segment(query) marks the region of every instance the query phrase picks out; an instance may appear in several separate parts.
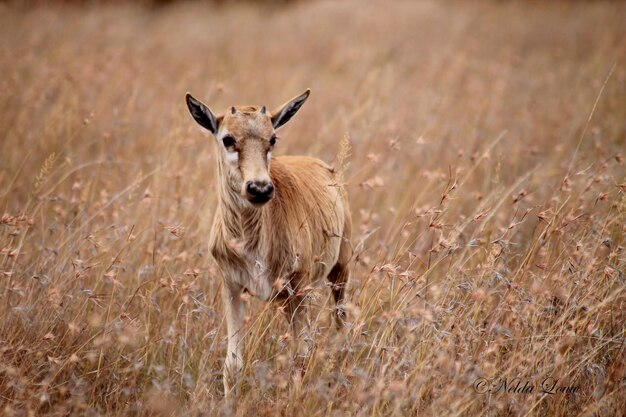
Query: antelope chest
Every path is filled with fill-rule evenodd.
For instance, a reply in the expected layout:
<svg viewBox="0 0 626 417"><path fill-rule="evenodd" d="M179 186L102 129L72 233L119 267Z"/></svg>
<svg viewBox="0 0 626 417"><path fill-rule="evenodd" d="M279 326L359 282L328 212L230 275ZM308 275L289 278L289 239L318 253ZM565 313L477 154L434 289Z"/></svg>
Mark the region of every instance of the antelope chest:
<svg viewBox="0 0 626 417"><path fill-rule="evenodd" d="M232 253L228 258L220 257L215 257L224 280L231 283L237 284L244 288L252 295L266 301L272 297L274 279L269 272L265 258L260 257L258 251L239 251L236 253Z"/></svg>
<svg viewBox="0 0 626 417"><path fill-rule="evenodd" d="M339 240L335 239L330 245L326 244L324 250L312 257L311 248L288 245L283 245L265 251L260 248L246 249L244 245L237 250L233 250L226 256L214 252L215 259L225 280L243 287L252 295L262 300L267 301L271 299L279 292L294 290L304 281L312 283L320 280L327 275L337 259L338 247L335 243ZM292 247L293 250L287 250L286 247Z"/></svg>

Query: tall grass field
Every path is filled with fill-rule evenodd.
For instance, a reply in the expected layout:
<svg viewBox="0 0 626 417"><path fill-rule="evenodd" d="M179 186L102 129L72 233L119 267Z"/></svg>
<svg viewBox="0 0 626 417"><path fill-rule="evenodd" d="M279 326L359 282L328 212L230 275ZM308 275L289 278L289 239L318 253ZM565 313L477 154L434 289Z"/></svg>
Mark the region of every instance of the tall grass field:
<svg viewBox="0 0 626 417"><path fill-rule="evenodd" d="M13 2L0 2L0 414L8 416L622 416L626 415L626 3L603 1L345 1L317 2ZM311 155L342 169L353 218L352 258L345 330L333 328L330 290L322 286L310 300L315 341L300 388L293 388L290 326L276 307L250 297L240 394L236 401L225 399L221 381L227 334L220 292L222 283L207 246L216 200L216 139L199 129L184 105L187 90L220 113L233 104L276 106L310 87L311 97L289 124L280 130L275 155Z"/></svg>

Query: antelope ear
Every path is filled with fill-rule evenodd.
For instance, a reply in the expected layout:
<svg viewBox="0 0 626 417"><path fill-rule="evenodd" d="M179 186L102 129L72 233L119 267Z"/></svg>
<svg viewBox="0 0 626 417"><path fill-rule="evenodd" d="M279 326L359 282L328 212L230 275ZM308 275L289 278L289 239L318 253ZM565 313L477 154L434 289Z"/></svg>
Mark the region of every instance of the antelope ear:
<svg viewBox="0 0 626 417"><path fill-rule="evenodd" d="M203 127L210 131L212 134L216 134L218 127L218 119L212 111L200 101L194 98L191 94L187 93L186 96L186 102L190 112L195 121Z"/></svg>
<svg viewBox="0 0 626 417"><path fill-rule="evenodd" d="M272 114L271 118L273 126L276 129L288 122L296 113L308 98L310 93L310 89L307 89L304 93L290 100L271 113Z"/></svg>

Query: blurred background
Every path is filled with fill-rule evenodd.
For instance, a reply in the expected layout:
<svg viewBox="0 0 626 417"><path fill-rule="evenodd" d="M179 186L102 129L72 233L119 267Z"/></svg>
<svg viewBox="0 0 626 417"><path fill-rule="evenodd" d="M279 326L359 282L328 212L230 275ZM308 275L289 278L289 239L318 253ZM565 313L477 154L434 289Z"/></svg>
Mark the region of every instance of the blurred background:
<svg viewBox="0 0 626 417"><path fill-rule="evenodd" d="M0 376L0 403L7 414L44 413L161 414L231 409L221 400L221 363L225 346L218 278L206 248L215 201L214 139L198 130L183 102L187 90L219 113L234 103L276 106L309 87L313 93L296 117L280 131L276 154L307 154L337 165L342 139L351 146L345 178L354 219L352 305L353 328L343 337L321 330L318 355L312 364L302 397L292 397L286 384L285 323L254 301L253 332L261 342L248 349L247 388L239 413L329 415L391 415L468 413L569 415L585 411L618 415L624 375L624 351L616 346L624 336L624 147L626 140L626 3L614 1L227 1L17 1L0 3L0 295ZM512 402L506 395L488 401L470 389L474 377L505 374L537 377L554 371L572 383L584 381L580 396ZM325 292L317 301L321 329L328 306Z"/></svg>

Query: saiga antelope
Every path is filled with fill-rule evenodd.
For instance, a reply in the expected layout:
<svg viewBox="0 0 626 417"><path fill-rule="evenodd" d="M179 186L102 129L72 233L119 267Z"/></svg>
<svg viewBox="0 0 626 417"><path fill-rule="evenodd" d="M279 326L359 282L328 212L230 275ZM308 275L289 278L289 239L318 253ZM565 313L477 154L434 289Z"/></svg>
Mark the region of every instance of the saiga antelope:
<svg viewBox="0 0 626 417"><path fill-rule="evenodd" d="M278 302L283 307L291 326L294 346L301 362L308 351L307 343L297 341L309 334L307 314L306 291L325 278L330 282L335 303L335 319L338 327L342 327L345 313L342 308L349 272L351 220L346 194L332 168L318 159L301 156L284 156L272 158L272 152L278 140L275 131L289 121L310 95L308 90L271 112L264 107L238 106L229 108L223 115L217 116L205 105L187 93L186 100L190 112L196 122L213 134L217 148L217 205L210 238L210 249L223 280L223 299L228 335L227 354L224 365L224 387L226 395L234 388L243 365L242 354L243 327L247 308L242 295L245 291L263 300Z"/></svg>

